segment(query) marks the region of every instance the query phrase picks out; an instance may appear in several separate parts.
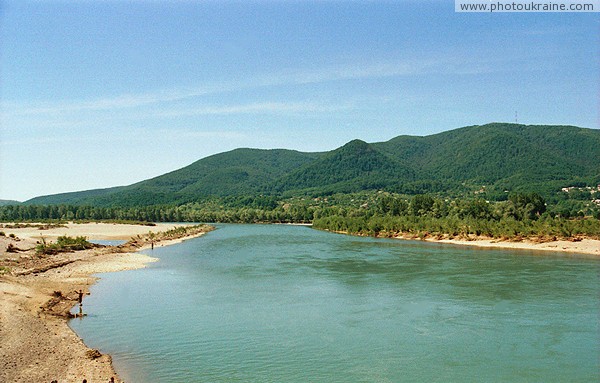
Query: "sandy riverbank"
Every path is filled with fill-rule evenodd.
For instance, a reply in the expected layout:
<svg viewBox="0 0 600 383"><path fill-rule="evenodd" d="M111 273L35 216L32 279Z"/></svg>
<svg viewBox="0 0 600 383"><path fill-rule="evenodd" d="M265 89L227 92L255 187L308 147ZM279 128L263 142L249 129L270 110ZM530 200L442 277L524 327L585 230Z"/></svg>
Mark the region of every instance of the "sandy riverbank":
<svg viewBox="0 0 600 383"><path fill-rule="evenodd" d="M493 238L470 236L468 239L463 237L459 238L450 238L446 235L442 236L427 236L422 238L418 236L405 233L406 234L387 235L384 233L377 236L380 238L388 238L402 240L409 240L424 241L434 243L488 248L550 252L561 253L565 255L578 255L589 257L600 257L600 240L592 239L557 240L547 241L541 241L533 239L509 240L491 239ZM351 235L350 233L342 231L335 232L339 234Z"/></svg>
<svg viewBox="0 0 600 383"><path fill-rule="evenodd" d="M60 227L51 227L47 228L42 224L25 224L26 227L16 228L7 227L15 225L4 224L5 228L0 228L0 231L4 231L6 235L13 234L25 241L32 240L34 242L43 238L51 240L63 235L76 236L84 236L91 240L128 240L134 236L148 234L151 230L153 233L166 231L175 227L190 226L193 224L181 223L176 224L170 223L157 223L152 226L127 224L95 223L69 223Z"/></svg>
<svg viewBox="0 0 600 383"><path fill-rule="evenodd" d="M100 248L38 257L33 248L42 235L47 242L61 235L76 236L85 236L89 239L127 239L152 233L163 232L186 224L159 224L153 227L133 225L91 223L87 224L70 224L64 227L41 230L37 227L11 228L0 228L5 234L0 240L0 382L47 382L51 381L81 383L84 378L89 382L108 382L112 376L119 380L112 366L111 357L89 349L69 327L67 320L70 310L77 302L77 291L81 289L86 292L97 279L92 274L140 268L156 259L130 251L151 246L140 239L136 248ZM156 246L164 246L203 234L197 232L190 236L154 242ZM9 244L23 251L6 252Z"/></svg>
<svg viewBox="0 0 600 383"><path fill-rule="evenodd" d="M587 239L583 239L579 241L571 241L561 240L545 242L540 243L526 240L518 242L503 241L488 239L481 239L470 241L465 240L443 239L441 240L433 240L433 242L479 247L537 251L547 251L564 253L565 255L572 254L570 255L579 254L600 257L600 240Z"/></svg>
<svg viewBox="0 0 600 383"><path fill-rule="evenodd" d="M576 255L576 254L594 257L600 257L600 240L590 239L579 239L571 241L565 240L557 240L540 242L530 239L525 239L517 241L493 239L482 237L472 237L468 239L462 238L455 238L451 239L446 236L441 238L433 237L422 238L405 235L399 235L392 238L404 240L421 240L434 243L449 244L461 246L467 246L489 248L519 250L550 252L557 252L566 255Z"/></svg>

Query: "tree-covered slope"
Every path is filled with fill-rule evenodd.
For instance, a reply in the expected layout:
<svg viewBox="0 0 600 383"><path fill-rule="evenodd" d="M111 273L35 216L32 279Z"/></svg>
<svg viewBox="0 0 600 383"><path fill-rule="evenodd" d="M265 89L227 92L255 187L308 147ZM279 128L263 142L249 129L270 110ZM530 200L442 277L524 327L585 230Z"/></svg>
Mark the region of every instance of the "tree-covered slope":
<svg viewBox="0 0 600 383"><path fill-rule="evenodd" d="M413 165L420 178L452 183L467 183L491 186L508 190L531 187L538 188L547 184L554 185L563 185L585 179L590 183L600 178L600 131L569 126L532 126L494 123L480 126L471 126L424 137L400 136L386 142L373 144L373 146L393 157L400 158Z"/></svg>
<svg viewBox="0 0 600 383"><path fill-rule="evenodd" d="M600 131L569 126L534 126L495 123L479 126L471 126L424 137L400 136L385 142L370 144L356 139L339 148L327 153L305 153L289 150L238 149L204 158L184 168L129 186L39 197L26 202L32 204L86 204L98 206L138 206L162 204L180 204L210 197L277 195L346 193L367 190L383 190L411 194L434 192L450 194L470 193L485 185L488 199L506 197L505 191L528 190L548 195L564 186L579 185L594 185L600 182Z"/></svg>
<svg viewBox="0 0 600 383"><path fill-rule="evenodd" d="M17 205L21 203L19 201L11 200L1 200L0 198L0 206L13 205Z"/></svg>
<svg viewBox="0 0 600 383"><path fill-rule="evenodd" d="M48 205L69 204L77 205L86 203L90 204L98 198L103 198L111 195L116 194L125 189L125 187L112 187L114 188L96 189L84 191L70 192L50 195L37 197L24 202L26 204Z"/></svg>
<svg viewBox="0 0 600 383"><path fill-rule="evenodd" d="M237 149L232 151L211 156L200 160L186 167L164 175L133 185L132 189L151 193L174 192L181 196L210 195L228 195L249 194L262 191L271 181L313 160L319 155L281 149L271 150L247 149Z"/></svg>
<svg viewBox="0 0 600 383"><path fill-rule="evenodd" d="M385 188L396 184L414 179L414 172L399 160L391 157L375 149L369 144L360 140L353 140L345 145L324 155L320 158L296 170L276 181L273 189L277 191L294 191L307 190L329 192L354 192L362 190Z"/></svg>
<svg viewBox="0 0 600 383"><path fill-rule="evenodd" d="M78 204L88 204L102 206L129 206L182 203L188 202L204 196L250 195L263 192L272 181L317 158L321 154L313 153L305 153L281 149L270 150L248 149L238 149L204 158L178 170L128 186L115 188L38 197L26 202L36 204L57 204L61 203Z"/></svg>

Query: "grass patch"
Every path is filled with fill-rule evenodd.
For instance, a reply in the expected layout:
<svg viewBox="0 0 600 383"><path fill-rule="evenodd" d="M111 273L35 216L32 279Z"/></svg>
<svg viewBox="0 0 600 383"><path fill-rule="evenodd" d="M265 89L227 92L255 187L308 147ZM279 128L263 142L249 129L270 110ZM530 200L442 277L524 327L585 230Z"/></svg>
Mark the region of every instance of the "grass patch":
<svg viewBox="0 0 600 383"><path fill-rule="evenodd" d="M68 252L72 251L89 249L95 247L92 243L88 242L86 237L82 236L75 237L75 238L67 236L61 236L57 238L57 242L49 244L42 237L42 242L36 246L36 253L41 254L55 254L61 252Z"/></svg>

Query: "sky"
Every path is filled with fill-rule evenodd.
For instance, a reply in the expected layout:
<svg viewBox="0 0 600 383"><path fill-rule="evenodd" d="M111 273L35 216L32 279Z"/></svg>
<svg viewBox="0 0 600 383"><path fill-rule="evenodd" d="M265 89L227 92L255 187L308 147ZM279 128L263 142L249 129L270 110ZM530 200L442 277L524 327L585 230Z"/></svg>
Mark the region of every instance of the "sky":
<svg viewBox="0 0 600 383"><path fill-rule="evenodd" d="M241 147L291 149L310 152L332 150L355 138L370 142L385 141L400 135L429 135L469 125L516 121L526 124L561 124L600 129L600 13L455 13L453 0L341 1L180 1L140 0L57 1L0 0L0 199L24 201L35 196L132 184L183 167L203 157Z"/></svg>

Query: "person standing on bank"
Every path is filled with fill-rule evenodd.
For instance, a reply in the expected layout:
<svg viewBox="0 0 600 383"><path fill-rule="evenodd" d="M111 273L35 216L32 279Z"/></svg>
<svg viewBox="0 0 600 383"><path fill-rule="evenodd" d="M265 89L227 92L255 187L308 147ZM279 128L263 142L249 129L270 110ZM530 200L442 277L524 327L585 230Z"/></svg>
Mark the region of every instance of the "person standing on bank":
<svg viewBox="0 0 600 383"><path fill-rule="evenodd" d="M77 299L80 306L82 305L83 297L85 295L90 295L90 293L89 292L85 293L80 289L81 290L77 291L74 292L78 294L78 298Z"/></svg>

